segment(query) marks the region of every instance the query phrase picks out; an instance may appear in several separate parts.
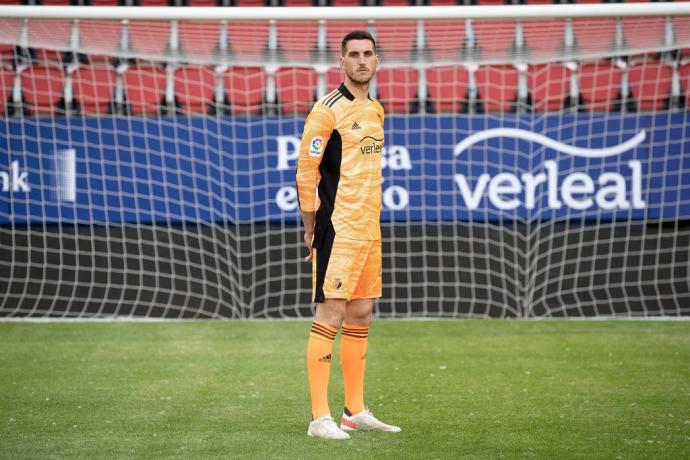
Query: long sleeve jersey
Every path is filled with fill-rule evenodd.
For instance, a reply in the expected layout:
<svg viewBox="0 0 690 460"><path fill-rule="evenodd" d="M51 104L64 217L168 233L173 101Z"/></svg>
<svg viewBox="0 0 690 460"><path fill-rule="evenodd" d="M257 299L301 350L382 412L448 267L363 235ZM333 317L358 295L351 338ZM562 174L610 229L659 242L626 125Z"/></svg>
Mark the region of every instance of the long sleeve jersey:
<svg viewBox="0 0 690 460"><path fill-rule="evenodd" d="M316 211L315 238L331 224L337 235L350 239L361 240L377 240L381 239L380 226L381 194L382 175L381 171L384 136L384 112L382 106L372 99L357 100L342 83L340 87L316 102L306 121L300 146L296 177L299 203L302 211Z"/></svg>

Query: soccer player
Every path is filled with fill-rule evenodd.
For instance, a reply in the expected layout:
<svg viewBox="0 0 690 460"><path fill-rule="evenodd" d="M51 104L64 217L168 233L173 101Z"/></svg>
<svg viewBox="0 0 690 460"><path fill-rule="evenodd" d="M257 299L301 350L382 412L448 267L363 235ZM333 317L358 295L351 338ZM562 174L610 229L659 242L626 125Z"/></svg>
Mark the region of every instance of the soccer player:
<svg viewBox="0 0 690 460"><path fill-rule="evenodd" d="M307 348L307 368L313 418L308 427L308 436L330 439L350 439L348 431L371 430L398 432L401 428L380 422L365 406L363 394L368 335L374 302L382 293L382 277L380 218L382 177L381 172L384 114L382 106L368 96L369 82L376 72L378 60L374 38L367 31L352 31L342 39L340 65L345 75L344 81L338 88L316 102L306 120L299 153L296 177L300 207L305 228L304 241L309 251L305 260L312 262L313 299L317 304ZM334 340L339 329L341 333L340 357L343 371L345 404L340 426L331 417L328 402L328 386Z"/></svg>

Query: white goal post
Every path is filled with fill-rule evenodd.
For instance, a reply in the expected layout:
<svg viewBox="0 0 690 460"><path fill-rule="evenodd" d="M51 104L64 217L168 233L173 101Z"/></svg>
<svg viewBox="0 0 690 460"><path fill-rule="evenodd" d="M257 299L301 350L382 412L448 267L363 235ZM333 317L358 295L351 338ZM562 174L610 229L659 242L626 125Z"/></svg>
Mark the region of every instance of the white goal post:
<svg viewBox="0 0 690 460"><path fill-rule="evenodd" d="M370 91L386 108L382 226L384 238L384 296L376 305L381 317L623 317L688 316L690 306L690 2L663 3L380 7L102 7L0 6L0 258L0 317L298 318L311 316L309 265L300 262L304 252L294 186L295 151L307 109L338 82L339 40L350 27L367 28L376 38L382 64Z"/></svg>

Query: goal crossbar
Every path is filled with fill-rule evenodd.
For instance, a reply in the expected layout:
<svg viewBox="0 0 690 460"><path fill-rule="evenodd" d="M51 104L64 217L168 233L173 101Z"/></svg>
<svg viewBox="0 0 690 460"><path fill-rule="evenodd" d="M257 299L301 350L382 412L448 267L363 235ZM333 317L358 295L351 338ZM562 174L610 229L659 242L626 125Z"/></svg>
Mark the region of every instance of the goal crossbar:
<svg viewBox="0 0 690 460"><path fill-rule="evenodd" d="M137 20L234 20L374 20L492 19L606 17L655 16L690 16L690 2L658 3L606 4L503 5L463 6L375 7L333 7L325 8L303 7L252 7L234 8L212 7L93 7L71 6L0 6L0 18L17 19L104 19Z"/></svg>

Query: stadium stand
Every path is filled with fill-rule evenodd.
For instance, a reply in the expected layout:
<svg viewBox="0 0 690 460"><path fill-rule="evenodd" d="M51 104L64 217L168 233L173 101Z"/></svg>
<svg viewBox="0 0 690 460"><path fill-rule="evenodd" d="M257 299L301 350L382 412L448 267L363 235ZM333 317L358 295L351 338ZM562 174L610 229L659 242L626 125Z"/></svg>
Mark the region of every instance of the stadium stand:
<svg viewBox="0 0 690 460"><path fill-rule="evenodd" d="M474 36L474 47L472 50L473 56L480 56L485 59L499 59L503 60L510 57L512 54L515 35L515 21L511 20L489 20L485 21L472 21L472 29ZM491 46L486 46L487 43L491 43Z"/></svg>
<svg viewBox="0 0 690 460"><path fill-rule="evenodd" d="M124 90L129 112L133 115L156 114L160 114L160 106L164 99L166 84L166 73L161 67L155 66L133 66L125 71L123 77Z"/></svg>
<svg viewBox="0 0 690 460"><path fill-rule="evenodd" d="M64 20L34 20L28 21L28 26L29 40L32 41L50 42L58 44L64 48L70 48L70 36L72 28L72 21ZM62 61L63 52L50 49L33 49L34 58L41 61Z"/></svg>
<svg viewBox="0 0 690 460"><path fill-rule="evenodd" d="M326 76L326 93L327 93L335 89L340 85L343 80L343 74L340 68L332 68L327 71Z"/></svg>
<svg viewBox="0 0 690 460"><path fill-rule="evenodd" d="M183 57L188 57L193 56L201 59L210 60L220 52L219 40L221 24L217 22L189 21L182 21L178 24L179 42L180 50Z"/></svg>
<svg viewBox="0 0 690 460"><path fill-rule="evenodd" d="M616 20L612 18L576 18L572 20L572 25L575 38L575 47L582 53L590 53L597 50L606 49L613 49L616 45L615 39L616 31ZM597 30L596 34L592 33L593 30Z"/></svg>
<svg viewBox="0 0 690 460"><path fill-rule="evenodd" d="M384 68L379 70L376 76L378 95L378 99L388 113L414 113L419 111L419 105L417 97L418 84L419 80L419 71L415 68Z"/></svg>
<svg viewBox="0 0 690 460"><path fill-rule="evenodd" d="M227 26L228 36L228 44L231 55L241 59L254 60L262 60L264 54L267 49L268 41L269 21L239 21L237 22L228 22Z"/></svg>
<svg viewBox="0 0 690 460"><path fill-rule="evenodd" d="M263 67L230 67L224 74L224 79L225 101L230 107L231 114L257 114L261 112L264 99L266 80L266 74Z"/></svg>
<svg viewBox="0 0 690 460"><path fill-rule="evenodd" d="M532 101L532 107L534 111L556 111L561 110L569 94L571 72L564 65L551 63L541 65L529 66L527 70L527 82L528 88Z"/></svg>
<svg viewBox="0 0 690 460"><path fill-rule="evenodd" d="M475 75L479 95L484 111L509 111L514 110L517 100L518 80L519 78L517 69L510 65L485 65L479 67Z"/></svg>
<svg viewBox="0 0 690 460"><path fill-rule="evenodd" d="M679 72L679 78L681 89L682 95L684 99L685 106L687 109L690 104L690 65L687 64L680 67Z"/></svg>
<svg viewBox="0 0 690 460"><path fill-rule="evenodd" d="M150 52L155 55L165 54L169 50L170 36L170 23L166 21L131 21L128 25L127 29L130 48L137 51L145 51Z"/></svg>
<svg viewBox="0 0 690 460"><path fill-rule="evenodd" d="M81 66L72 73L72 86L74 101L73 106L78 107L82 113L104 114L114 112L112 104L117 75L115 70L111 67L107 65L90 65L88 66Z"/></svg>
<svg viewBox="0 0 690 460"><path fill-rule="evenodd" d="M441 67L435 67L428 69L426 75L430 108L432 112L446 112L455 113L467 111L467 96L469 85L469 73L465 67L461 66L445 66Z"/></svg>
<svg viewBox="0 0 690 460"><path fill-rule="evenodd" d="M60 104L64 96L63 92L65 80L65 75L61 66L49 64L45 65L35 65L28 67L20 73L23 101L25 108L29 110L31 114L38 115L52 114L63 108Z"/></svg>
<svg viewBox="0 0 690 460"><path fill-rule="evenodd" d="M673 72L671 67L663 63L657 62L642 62L631 65L628 69L627 75L631 96L636 105L637 110L659 110L667 108L671 91L672 77Z"/></svg>
<svg viewBox="0 0 690 460"><path fill-rule="evenodd" d="M280 22L280 20L277 24L278 41L282 58L288 61L294 60L309 61L316 48L317 43L318 23L314 21L300 21Z"/></svg>
<svg viewBox="0 0 690 460"><path fill-rule="evenodd" d="M15 74L14 70L8 68L0 67L0 115L5 115L11 112L8 107L12 100L12 94L15 78Z"/></svg>
<svg viewBox="0 0 690 460"><path fill-rule="evenodd" d="M286 67L278 70L275 75L277 98L280 108L281 113L286 114L305 114L310 110L316 97L317 73L313 68L307 67Z"/></svg>
<svg viewBox="0 0 690 460"><path fill-rule="evenodd" d="M466 31L464 20L450 20L446 21L428 21L424 24L426 36L426 45L434 60L452 59L456 59L461 56L464 44Z"/></svg>
<svg viewBox="0 0 690 460"><path fill-rule="evenodd" d="M84 49L95 49L102 50L102 54L90 53L88 59L92 62L102 60L109 60L112 55L120 48L122 32L120 27L114 27L111 21L87 20L79 21L79 39L80 47Z"/></svg>
<svg viewBox="0 0 690 460"><path fill-rule="evenodd" d="M524 39L522 44L528 51L542 56L547 55L555 55L560 51L564 49L565 25L565 21L561 20L523 20L521 24Z"/></svg>
<svg viewBox="0 0 690 460"><path fill-rule="evenodd" d="M620 99L620 88L623 74L622 70L613 63L609 61L596 61L582 64L579 69L579 78L580 104L582 104L584 109L591 110L612 110L617 109L616 105Z"/></svg>
<svg viewBox="0 0 690 460"><path fill-rule="evenodd" d="M183 66L175 69L174 76L174 86L177 105L184 113L213 113L210 109L213 105L215 90L215 74L211 68L204 66Z"/></svg>

